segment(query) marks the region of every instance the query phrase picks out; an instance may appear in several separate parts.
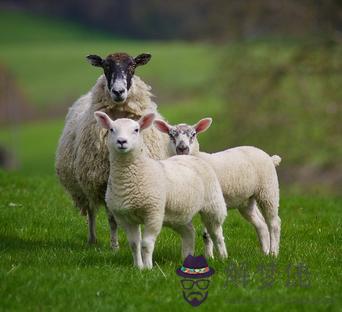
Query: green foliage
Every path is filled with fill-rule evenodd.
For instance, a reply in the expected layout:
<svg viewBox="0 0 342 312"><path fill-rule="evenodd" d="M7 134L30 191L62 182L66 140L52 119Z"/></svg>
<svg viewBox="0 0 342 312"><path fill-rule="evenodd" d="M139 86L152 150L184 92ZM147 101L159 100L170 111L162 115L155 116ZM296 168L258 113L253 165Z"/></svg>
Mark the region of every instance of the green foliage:
<svg viewBox="0 0 342 312"><path fill-rule="evenodd" d="M41 178L0 172L0 298L0 311L62 310L83 311L93 310L102 311L149 311L153 310L168 311L184 311L192 308L183 300L178 277L174 272L181 264L179 237L165 227L156 243L154 259L158 264L150 271L140 272L132 266L132 257L124 233L120 230L121 249L116 254L109 249L109 232L103 208L98 216L98 246L89 248L86 244L87 221L78 215L66 194L52 176ZM209 263L216 271L209 289L209 297L200 309L219 311L227 309L241 310L304 311L323 310L338 311L341 306L340 259L341 223L340 216L341 199L312 197L283 197L280 207L282 226L281 253L278 259L267 258L260 252L254 229L235 211L230 212L224 228L230 259L225 262L215 259ZM288 265L295 265L303 262L309 268L310 288L286 287L287 278L286 271ZM227 265L247 263L249 268L248 282L245 288L227 281ZM257 270L259 265L275 262L279 271L274 286L262 289L261 278ZM203 252L200 221L196 218L197 243L196 247L197 255Z"/></svg>
<svg viewBox="0 0 342 312"><path fill-rule="evenodd" d="M342 130L341 124L342 112L341 106L342 92L340 87L342 83L342 46L335 41L326 39L292 43L272 42L243 43L228 47L225 54L220 77L225 83L222 94L227 100L226 112L232 132L231 141L233 145L249 144L259 146L272 153L279 153L285 156L286 162L298 165L318 166L337 165L342 155L342 147L340 143ZM330 158L335 155L334 159Z"/></svg>

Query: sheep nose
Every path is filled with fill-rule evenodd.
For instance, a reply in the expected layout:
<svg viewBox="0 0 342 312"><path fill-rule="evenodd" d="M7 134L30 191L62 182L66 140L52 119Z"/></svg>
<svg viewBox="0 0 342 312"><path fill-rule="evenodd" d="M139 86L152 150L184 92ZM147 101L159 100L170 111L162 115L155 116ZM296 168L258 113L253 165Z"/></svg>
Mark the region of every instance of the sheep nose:
<svg viewBox="0 0 342 312"><path fill-rule="evenodd" d="M112 91L114 94L115 95L119 97L120 96L125 92L125 89L116 90L112 89Z"/></svg>
<svg viewBox="0 0 342 312"><path fill-rule="evenodd" d="M184 155L189 154L189 147L185 146L177 146L176 150L178 155Z"/></svg>
<svg viewBox="0 0 342 312"><path fill-rule="evenodd" d="M127 140L119 138L118 140L117 138L117 143L121 145L121 146L126 143L127 143Z"/></svg>

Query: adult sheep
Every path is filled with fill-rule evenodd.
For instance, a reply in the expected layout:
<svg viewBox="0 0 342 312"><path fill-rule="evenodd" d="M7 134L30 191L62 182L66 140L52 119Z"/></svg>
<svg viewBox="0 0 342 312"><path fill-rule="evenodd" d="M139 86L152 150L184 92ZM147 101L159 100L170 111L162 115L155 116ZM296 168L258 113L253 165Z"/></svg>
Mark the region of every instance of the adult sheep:
<svg viewBox="0 0 342 312"><path fill-rule="evenodd" d="M147 64L151 58L150 54L143 53L134 58L125 53L115 53L109 55L104 59L96 55L87 55L87 60L94 66L103 68L104 74L98 78L96 83L88 93L77 100L71 107L66 117L65 126L57 148L56 161L56 171L61 183L73 199L75 206L79 208L82 215L88 215L88 243L96 243L96 213L100 204L104 204L105 195L109 173L109 165L108 150L105 143L107 131L99 126L94 117L94 111L104 111L111 119L126 118L137 120L142 116L152 112L161 118L157 111L157 106L151 99L151 87L144 83L139 77L134 75L136 67ZM168 136L160 132L151 126L143 135L146 151L149 156L156 159L165 159L172 153L168 151ZM117 225L115 219L106 209L109 221L112 248L118 248Z"/></svg>

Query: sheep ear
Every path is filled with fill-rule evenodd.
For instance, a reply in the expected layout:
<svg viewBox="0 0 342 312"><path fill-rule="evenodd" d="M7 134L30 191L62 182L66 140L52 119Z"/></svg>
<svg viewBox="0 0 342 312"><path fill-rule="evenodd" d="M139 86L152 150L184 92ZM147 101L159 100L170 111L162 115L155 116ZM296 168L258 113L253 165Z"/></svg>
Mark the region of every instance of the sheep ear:
<svg viewBox="0 0 342 312"><path fill-rule="evenodd" d="M156 128L160 131L164 133L167 133L168 134L170 130L171 126L169 124L162 120L158 119L154 120L154 123L153 123Z"/></svg>
<svg viewBox="0 0 342 312"><path fill-rule="evenodd" d="M88 55L86 58L91 65L98 67L102 67L103 63L103 59L100 56L96 55Z"/></svg>
<svg viewBox="0 0 342 312"><path fill-rule="evenodd" d="M109 129L112 127L112 121L108 115L107 114L100 111L96 111L94 114L95 117L99 125L104 128L108 130Z"/></svg>
<svg viewBox="0 0 342 312"><path fill-rule="evenodd" d="M143 53L139 55L134 59L136 66L144 65L148 63L150 60L152 56L151 54L147 53Z"/></svg>
<svg viewBox="0 0 342 312"><path fill-rule="evenodd" d="M155 117L155 114L153 113L151 113L141 117L138 122L140 126L140 130L143 130L151 126L152 123Z"/></svg>
<svg viewBox="0 0 342 312"><path fill-rule="evenodd" d="M196 133L200 133L206 131L210 126L212 122L212 118L206 118L202 119L192 127L195 129Z"/></svg>

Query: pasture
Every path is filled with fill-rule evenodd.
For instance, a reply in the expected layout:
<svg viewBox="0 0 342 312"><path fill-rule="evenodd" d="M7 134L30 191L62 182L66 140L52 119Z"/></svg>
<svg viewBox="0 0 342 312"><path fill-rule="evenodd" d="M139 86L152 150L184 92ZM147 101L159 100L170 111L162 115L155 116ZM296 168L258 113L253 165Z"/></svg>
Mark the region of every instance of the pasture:
<svg viewBox="0 0 342 312"><path fill-rule="evenodd" d="M109 232L103 208L98 219L98 246L89 248L86 243L86 221L73 208L70 201L53 176L41 178L0 172L1 205L0 210L0 246L1 250L0 267L1 284L0 289L1 301L0 306L3 311L69 310L78 311L86 310L107 311L147 311L156 309L162 311L186 311L193 309L183 300L179 279L175 271L182 263L180 255L180 239L170 230L164 228L157 241L154 259L157 264L151 271L140 271L132 267L131 254L123 232L119 230L121 249L116 254L109 248ZM341 306L341 225L340 212L342 199L298 196L282 196L280 214L282 221L281 251L277 259L264 257L259 249L254 229L245 222L236 211L230 211L224 227L229 259L226 263L215 259L209 263L216 271L210 286L208 300L197 309L217 311L234 309L238 311L251 310L284 311L338 311ZM288 285L287 267L305 264L308 269L309 285ZM274 284L263 288L263 278L258 271L258 266L275 262L277 269ZM231 264L248 264L248 276L237 281L227 278L227 269ZM201 227L196 219L197 243L196 248L197 254L202 254ZM297 279L293 271L290 279Z"/></svg>
<svg viewBox="0 0 342 312"><path fill-rule="evenodd" d="M151 85L161 112L171 123L192 122L209 115L214 117L213 127L199 138L204 150L215 151L232 145L253 144L282 156L283 160L279 169L282 173L302 165L338 169L341 152L339 110L337 106L341 94L339 70L341 59L341 45L331 50L313 50L309 58L300 64L298 72L292 71L297 65L291 63L291 56L298 50L298 43L292 40L275 40L235 43L223 47L208 43L130 41L76 26L26 15L0 12L0 61L13 73L29 104L40 112L51 110L57 105L65 108L93 85L100 72L85 61L84 57L92 52L102 55L121 50L136 54L144 51L153 53L151 64L138 70L138 75ZM174 272L182 263L180 255L180 238L165 227L157 240L154 259L156 264L152 271L140 271L132 267L132 258L124 233L120 230L120 251L115 253L109 248L109 232L104 210L100 210L97 223L98 243L94 248L86 244L86 221L73 207L70 199L58 182L54 172L54 155L58 139L63 127L63 118L60 114L54 118L46 119L0 127L0 143L7 145L15 152L19 162L19 170L12 172L0 171L0 311L72 310L119 311L188 311L192 308L183 300L179 278ZM262 256L254 230L236 211L230 211L224 228L229 257L224 263L216 259L209 263L216 271L210 286L208 299L197 310L278 311L340 311L342 305L341 290L341 212L342 200L336 191L327 193L325 186L318 184L313 187L314 192L306 193L298 182L285 186L280 175L281 194L280 215L283 222L279 257L275 259ZM267 97L264 80L248 74L264 67L277 69L290 68L290 72L271 96ZM328 66L321 68L330 74L320 77L308 70L314 64L321 64L322 58ZM203 248L200 222L196 219L196 252L201 255ZM307 269L308 284L302 284L294 270L303 263ZM248 268L245 275L229 276L229 268L235 265ZM262 274L261 269L271 265L277 268L270 286L270 277ZM244 127L251 119L256 121L249 130ZM227 81L227 88L219 82ZM253 98L249 107L245 104Z"/></svg>

